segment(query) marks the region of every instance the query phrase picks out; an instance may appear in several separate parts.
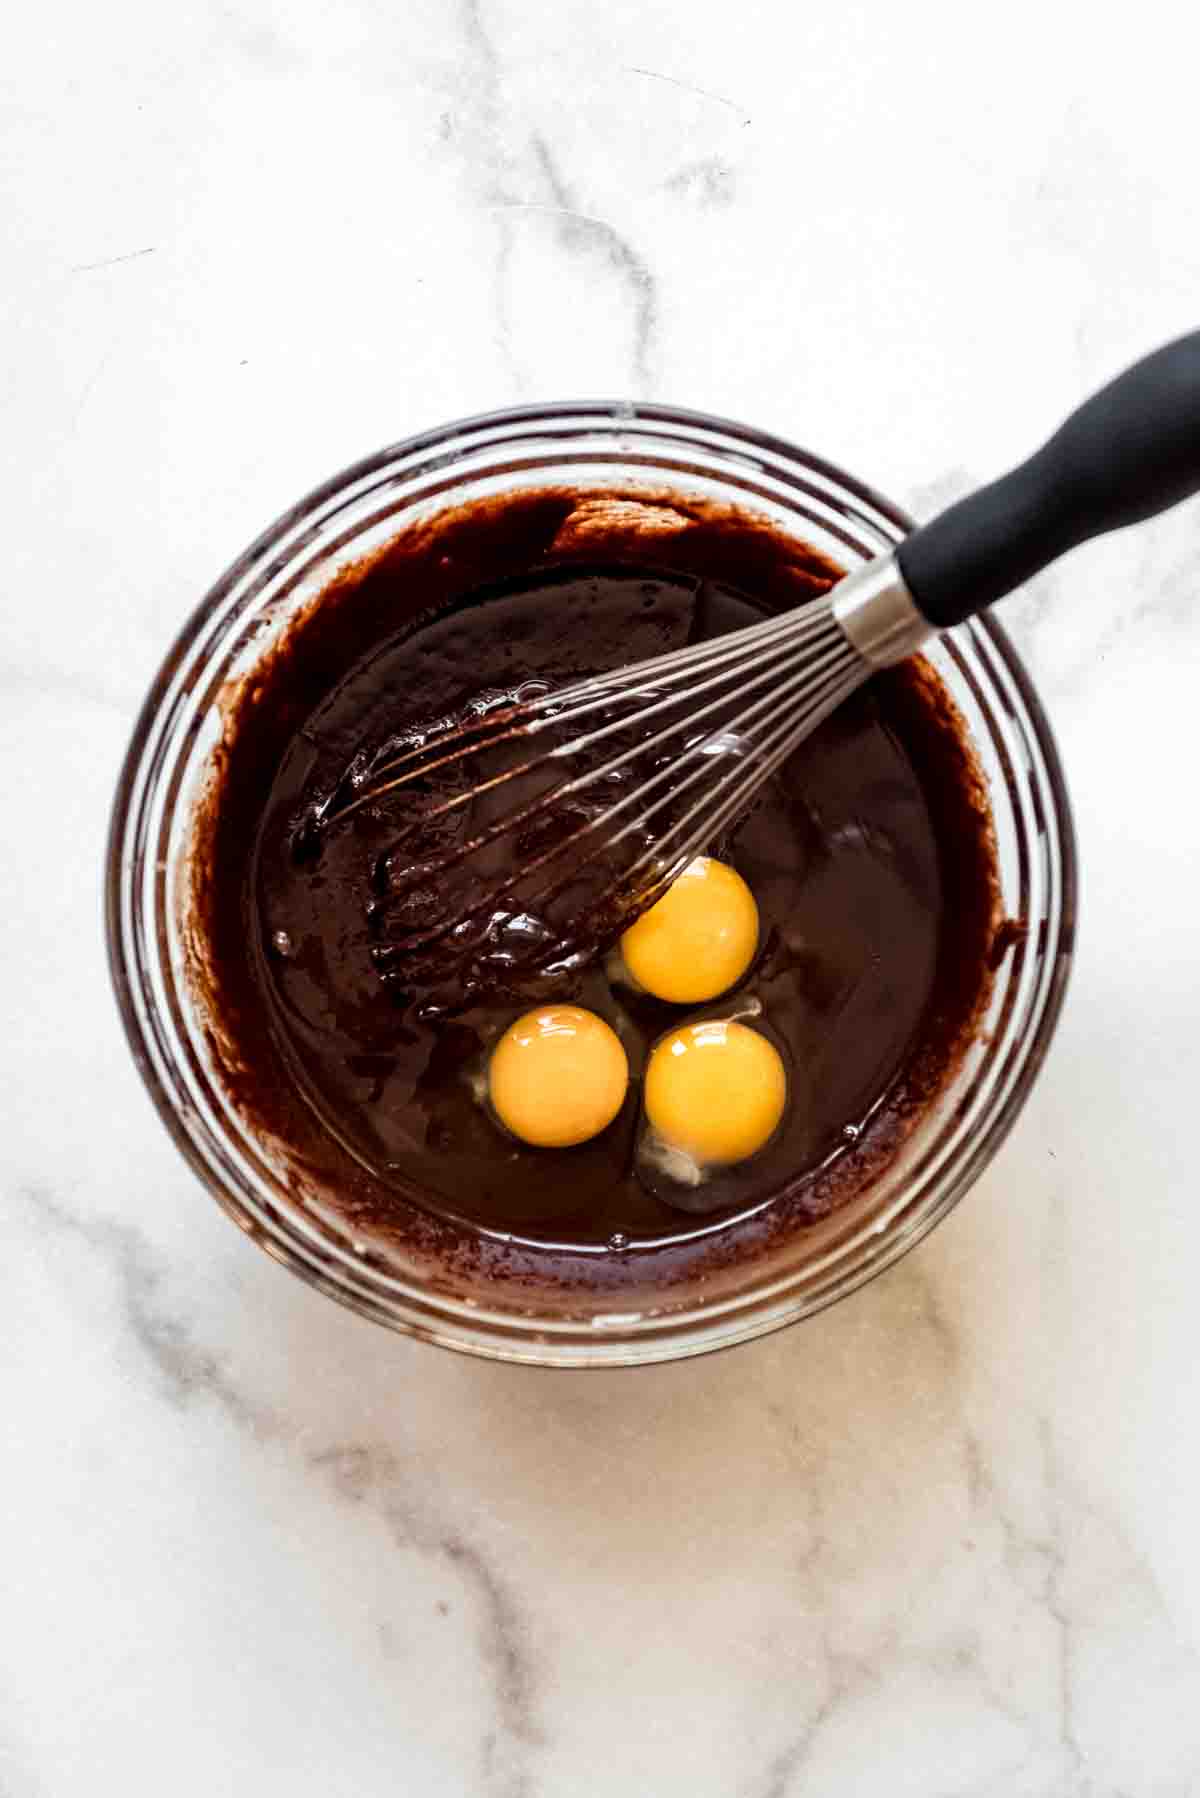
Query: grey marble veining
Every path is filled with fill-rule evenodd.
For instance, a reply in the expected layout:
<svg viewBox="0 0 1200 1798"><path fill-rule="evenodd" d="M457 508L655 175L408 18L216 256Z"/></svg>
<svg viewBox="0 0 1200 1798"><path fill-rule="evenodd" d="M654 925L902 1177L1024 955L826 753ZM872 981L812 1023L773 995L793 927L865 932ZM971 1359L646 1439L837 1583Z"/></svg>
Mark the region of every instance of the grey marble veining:
<svg viewBox="0 0 1200 1798"><path fill-rule="evenodd" d="M591 393L643 395L739 416L824 452L924 516L1029 451L1070 405L1136 353L1196 322L1195 22L1167 0L1120 17L1017 0L980 54L979 21L934 0L899 13L871 0L831 9L417 0L410 7L85 8L58 0L18 20L0 116L8 578L0 622L0 729L6 797L0 1058L0 1381L7 1452L0 1496L0 1787L2 1798L278 1792L293 1798L603 1798L627 1792L694 1798L1189 1798L1200 1791L1198 1190L1189 1134L1198 1081L1200 839L1194 791L1200 520L1196 507L1078 552L1004 611L1053 713L1076 805L1086 875L1077 968L1058 1043L1013 1137L954 1217L886 1278L798 1330L698 1363L590 1377L475 1364L387 1336L291 1280L231 1227L175 1157L130 1066L107 987L98 915L107 805L140 696L188 608L256 531L308 486L379 443L486 406Z"/></svg>

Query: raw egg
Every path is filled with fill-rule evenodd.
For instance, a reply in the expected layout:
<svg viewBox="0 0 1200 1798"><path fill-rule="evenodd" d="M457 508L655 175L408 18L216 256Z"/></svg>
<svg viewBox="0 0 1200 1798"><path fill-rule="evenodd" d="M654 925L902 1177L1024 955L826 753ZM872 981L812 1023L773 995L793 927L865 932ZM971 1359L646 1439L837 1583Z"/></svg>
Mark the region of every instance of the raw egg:
<svg viewBox="0 0 1200 1798"><path fill-rule="evenodd" d="M787 1078L782 1058L773 1044L758 1031L732 1019L709 1019L680 1026L661 1039L653 1049L645 1074L644 1101L646 1118L658 1141L695 1169L694 1178L707 1167L733 1165L755 1154L771 1137L782 1119L787 1097Z"/></svg>
<svg viewBox="0 0 1200 1798"><path fill-rule="evenodd" d="M493 1051L488 1068L488 1096L498 1119L513 1135L536 1147L567 1147L583 1143L603 1130L620 1111L628 1085L628 1063L624 1048L612 1028L596 1014L578 1006L559 1004L536 1008L522 1015L506 1029Z"/></svg>
<svg viewBox="0 0 1200 1798"><path fill-rule="evenodd" d="M753 959L758 942L759 922L757 904L746 882L732 867L703 855L694 859L658 902L624 933L620 947L626 970L641 987L658 998L681 1004L701 1003L724 992L742 976Z"/></svg>

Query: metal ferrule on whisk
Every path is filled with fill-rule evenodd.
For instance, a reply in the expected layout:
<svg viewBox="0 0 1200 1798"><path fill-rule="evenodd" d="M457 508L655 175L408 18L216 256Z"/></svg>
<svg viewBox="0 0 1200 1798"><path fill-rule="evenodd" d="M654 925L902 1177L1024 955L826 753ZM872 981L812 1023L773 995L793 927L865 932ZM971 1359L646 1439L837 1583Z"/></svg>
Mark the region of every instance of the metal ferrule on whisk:
<svg viewBox="0 0 1200 1798"><path fill-rule="evenodd" d="M872 668L884 668L908 658L936 633L921 613L907 585L895 554L889 552L856 569L842 580L831 595L833 616L856 651Z"/></svg>

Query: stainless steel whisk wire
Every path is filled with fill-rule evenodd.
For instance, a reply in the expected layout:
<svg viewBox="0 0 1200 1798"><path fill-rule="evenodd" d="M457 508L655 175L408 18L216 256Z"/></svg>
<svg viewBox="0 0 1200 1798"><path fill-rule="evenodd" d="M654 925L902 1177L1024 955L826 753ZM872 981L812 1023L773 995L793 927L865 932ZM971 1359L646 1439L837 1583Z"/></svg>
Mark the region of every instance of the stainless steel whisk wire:
<svg viewBox="0 0 1200 1798"><path fill-rule="evenodd" d="M730 705L770 684L773 688L686 745L677 757L488 890L489 906L585 839L603 831L603 851L609 854L707 776L710 756L728 739L738 755L738 764L712 782L684 813L611 882L597 904L607 903L623 885L645 906L733 819L753 794L810 731L870 673L827 605L818 603L717 639L664 654L628 669L591 677L445 730L376 770L371 783L342 806L330 805L321 821L328 825L509 738L532 739L552 724L561 727L606 706L641 697L649 703L457 793L420 815L425 827L539 766L591 753L611 736L637 731L639 740L584 772L562 781L437 857L412 865L413 878L429 879L603 781ZM432 928L411 935L407 948L423 948L456 930L480 909L473 901ZM554 897L580 873L578 865L523 896L528 905ZM645 736L649 723L678 708L684 699L688 709ZM616 825L636 805L637 814Z"/></svg>

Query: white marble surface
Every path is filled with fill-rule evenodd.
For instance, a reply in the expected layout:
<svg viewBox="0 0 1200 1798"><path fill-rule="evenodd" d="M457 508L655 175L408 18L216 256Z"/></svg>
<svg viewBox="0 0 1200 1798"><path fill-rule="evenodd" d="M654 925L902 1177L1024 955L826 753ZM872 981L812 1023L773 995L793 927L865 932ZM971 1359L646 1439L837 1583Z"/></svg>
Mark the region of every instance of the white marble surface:
<svg viewBox="0 0 1200 1798"><path fill-rule="evenodd" d="M288 1793L288 1797L673 1798L1177 1798L1200 1791L1200 1191L1192 1143L1200 1082L1196 689L1200 636L1198 507L1079 554L1009 609L1056 719L1077 808L1086 880L1077 974L1054 1055L1014 1137L955 1217L893 1273L813 1323L703 1363L592 1377L480 1365L388 1336L293 1282L232 1230L168 1147L124 1051L102 961L98 899L106 807L136 703L185 608L260 525L326 472L407 431L518 398L625 391L733 413L816 447L921 510L1001 467L1122 361L1199 321L1195 11L1170 0L1117 9L1028 0L986 13L949 3L452 0L40 2L8 23L0 130L5 592L0 625L4 805L0 1209L0 1794L7 1798Z"/></svg>

